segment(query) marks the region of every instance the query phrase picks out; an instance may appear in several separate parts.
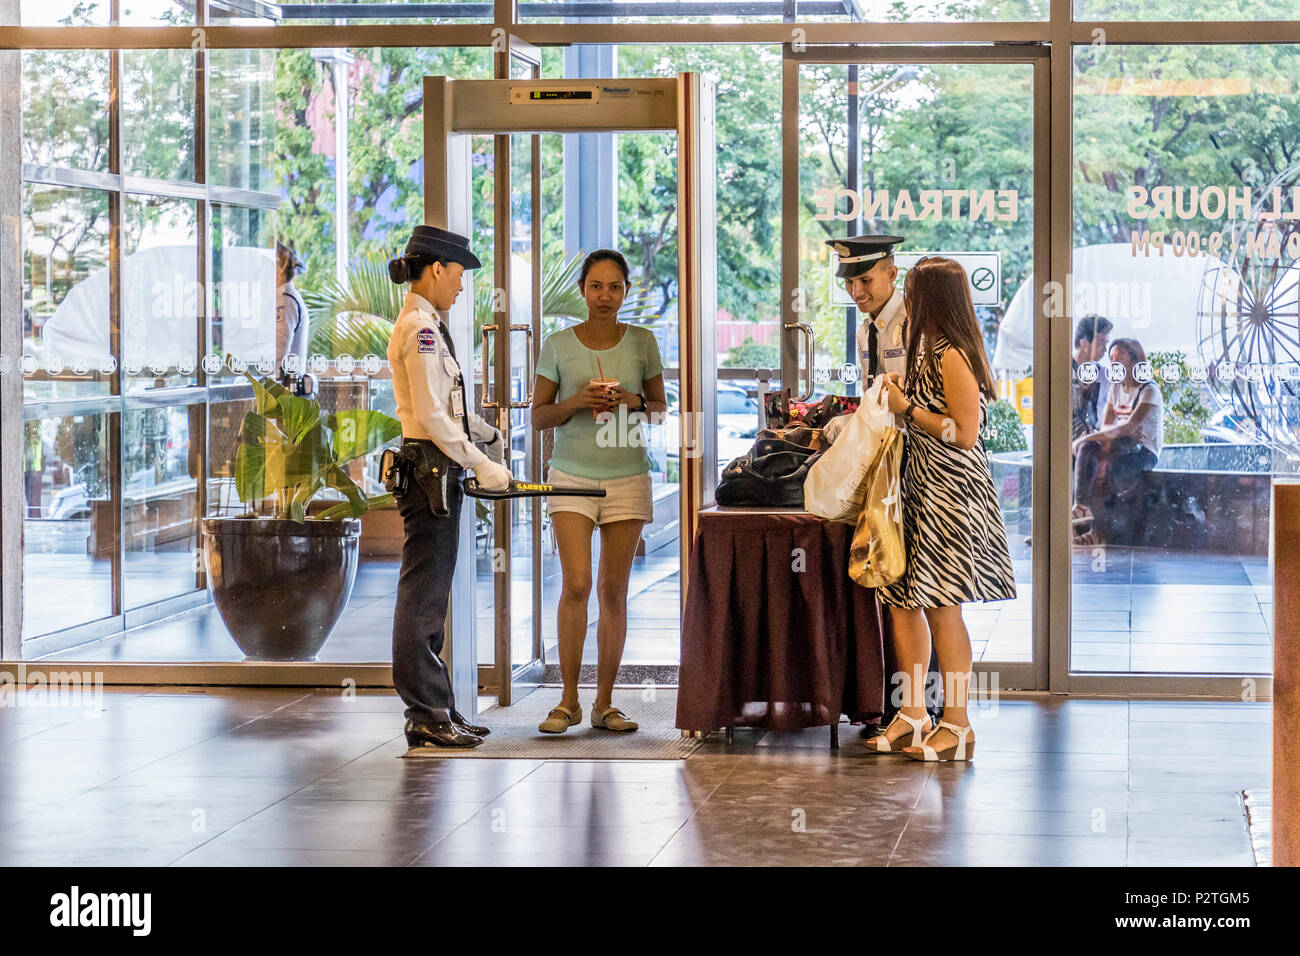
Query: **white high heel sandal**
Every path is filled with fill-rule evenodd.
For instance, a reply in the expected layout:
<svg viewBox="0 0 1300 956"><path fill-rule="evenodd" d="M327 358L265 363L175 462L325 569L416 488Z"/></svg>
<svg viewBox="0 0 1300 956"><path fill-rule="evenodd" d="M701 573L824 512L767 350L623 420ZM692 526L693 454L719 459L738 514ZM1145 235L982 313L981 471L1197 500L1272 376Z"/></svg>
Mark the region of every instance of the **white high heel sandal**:
<svg viewBox="0 0 1300 956"><path fill-rule="evenodd" d="M901 712L896 713L889 726L880 735L863 742L868 753L893 754L901 753L904 746L921 746L927 732L925 727L930 721L928 715L921 718L911 718ZM912 727L911 741L907 742L906 734L891 743L887 735L890 727L900 719Z"/></svg>
<svg viewBox="0 0 1300 956"><path fill-rule="evenodd" d="M972 729L969 725L962 727L941 720L936 727L926 735L925 741L919 744L920 753L904 753L908 758L919 761L932 762L967 761L973 757L975 740L971 739ZM956 742L945 748L937 751L929 745L929 741L941 729L946 729L957 738Z"/></svg>

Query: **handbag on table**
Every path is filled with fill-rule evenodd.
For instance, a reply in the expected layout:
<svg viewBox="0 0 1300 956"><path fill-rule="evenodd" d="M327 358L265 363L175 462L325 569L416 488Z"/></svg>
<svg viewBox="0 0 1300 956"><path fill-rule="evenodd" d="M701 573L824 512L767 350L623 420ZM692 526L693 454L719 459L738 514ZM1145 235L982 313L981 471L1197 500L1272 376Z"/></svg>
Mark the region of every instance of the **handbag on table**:
<svg viewBox="0 0 1300 956"><path fill-rule="evenodd" d="M781 439L764 437L757 440L748 455L739 457L728 464L721 475L715 494L716 503L725 506L778 507L801 507L803 503L803 486L811 466L822 453L818 450Z"/></svg>
<svg viewBox="0 0 1300 956"><path fill-rule="evenodd" d="M770 438L779 439L816 450L822 450L830 444L824 438L823 428L798 425L788 427L764 428L757 431L757 439Z"/></svg>

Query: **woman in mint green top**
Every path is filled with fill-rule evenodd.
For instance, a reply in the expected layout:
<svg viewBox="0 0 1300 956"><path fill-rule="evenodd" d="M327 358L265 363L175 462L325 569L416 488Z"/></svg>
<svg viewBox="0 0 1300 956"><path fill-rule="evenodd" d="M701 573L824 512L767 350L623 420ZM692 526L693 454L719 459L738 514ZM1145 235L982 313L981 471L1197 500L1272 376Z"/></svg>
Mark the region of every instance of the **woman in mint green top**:
<svg viewBox="0 0 1300 956"><path fill-rule="evenodd" d="M547 479L555 484L605 490L605 497L551 497L547 508L561 559L563 582L558 608L559 655L564 689L561 702L538 727L544 732L560 733L582 720L577 685L587 627L587 607L592 585L591 539L595 528L600 527L599 600L597 690L591 713L592 726L613 731L633 731L638 726L610 701L626 638L628 582L643 526L653 518L649 457L645 447L644 422L667 411L659 349L651 330L618 321L630 277L625 257L612 250L598 250L585 258L578 286L588 306L587 320L549 336L542 345L534 388L532 423L535 430L557 429Z"/></svg>
<svg viewBox="0 0 1300 956"><path fill-rule="evenodd" d="M613 479L650 472L651 461L645 447L644 421L648 416L640 413L639 400L656 378L662 390L662 365L657 342L651 329L619 323L618 344L602 349L583 344L579 331L591 322L556 332L543 342L536 374L559 387L553 400L561 404L578 396L593 379L617 380L622 393L622 407L615 405L597 415L575 414L557 428L550 465L567 474L594 479Z"/></svg>

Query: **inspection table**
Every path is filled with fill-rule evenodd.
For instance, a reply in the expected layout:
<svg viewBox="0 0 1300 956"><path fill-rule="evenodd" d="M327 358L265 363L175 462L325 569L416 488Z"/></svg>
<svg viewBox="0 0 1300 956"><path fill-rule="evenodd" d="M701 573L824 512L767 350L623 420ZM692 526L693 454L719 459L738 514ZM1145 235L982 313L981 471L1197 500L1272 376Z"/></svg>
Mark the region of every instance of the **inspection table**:
<svg viewBox="0 0 1300 956"><path fill-rule="evenodd" d="M884 715L886 693L884 631L881 610L874 590L859 587L847 574L853 526L825 520L798 509L721 507L703 509L691 554L681 641L677 727L684 731L704 732L745 726L784 731L829 725L832 748L838 744L838 724L842 714L857 722L875 723Z"/></svg>

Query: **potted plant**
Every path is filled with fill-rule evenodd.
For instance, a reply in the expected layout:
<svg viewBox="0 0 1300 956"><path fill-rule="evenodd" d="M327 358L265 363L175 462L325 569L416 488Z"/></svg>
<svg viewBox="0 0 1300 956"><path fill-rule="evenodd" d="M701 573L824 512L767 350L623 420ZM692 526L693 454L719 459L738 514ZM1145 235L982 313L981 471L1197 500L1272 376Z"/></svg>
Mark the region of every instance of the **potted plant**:
<svg viewBox="0 0 1300 956"><path fill-rule="evenodd" d="M356 576L361 515L369 508L391 504L391 494L367 497L347 473L344 466L379 449L400 435L400 423L388 415L367 409L351 409L324 416L316 400L295 396L271 379L251 377L257 406L243 417L233 468L236 492L249 511L240 516L206 518L203 523L205 564L215 604L237 645L251 660L312 661L331 633L348 600ZM342 500L309 518L308 505L327 488L341 494Z"/></svg>

